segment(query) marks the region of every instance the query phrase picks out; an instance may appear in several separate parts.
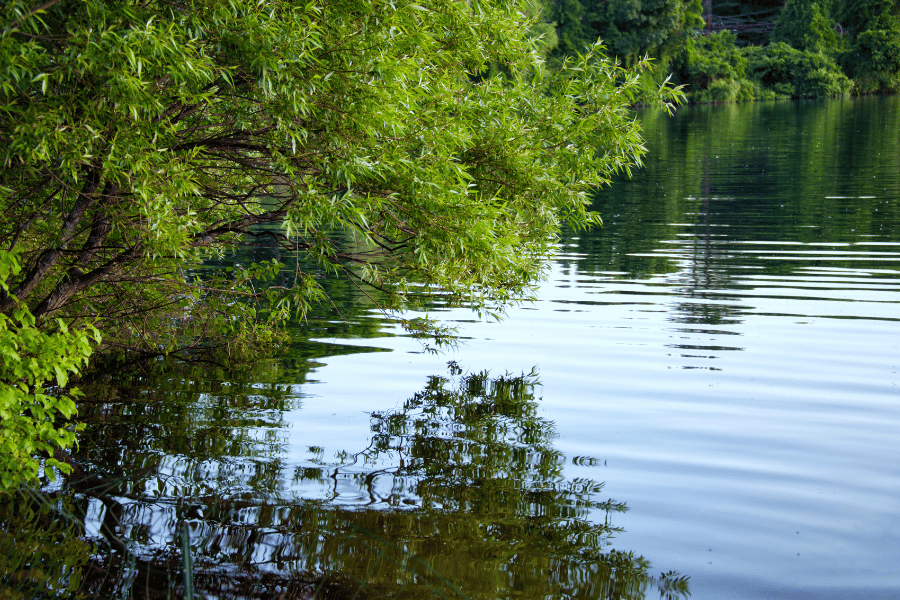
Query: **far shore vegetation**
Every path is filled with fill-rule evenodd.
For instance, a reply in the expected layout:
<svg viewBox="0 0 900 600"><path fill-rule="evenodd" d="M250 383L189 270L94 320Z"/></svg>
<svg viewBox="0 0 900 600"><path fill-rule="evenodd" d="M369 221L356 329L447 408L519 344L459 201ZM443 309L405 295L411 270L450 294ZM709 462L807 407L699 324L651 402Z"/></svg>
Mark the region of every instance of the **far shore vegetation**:
<svg viewBox="0 0 900 600"><path fill-rule="evenodd" d="M746 3L721 0L532 0L533 10L540 15L532 33L541 38L541 46L551 66L582 52L599 38L610 56L627 67L648 55L653 60L656 83L668 77L674 85L684 84L688 100L695 103L718 103L781 99L826 98L850 95L893 93L900 89L900 0L754 0Z"/></svg>

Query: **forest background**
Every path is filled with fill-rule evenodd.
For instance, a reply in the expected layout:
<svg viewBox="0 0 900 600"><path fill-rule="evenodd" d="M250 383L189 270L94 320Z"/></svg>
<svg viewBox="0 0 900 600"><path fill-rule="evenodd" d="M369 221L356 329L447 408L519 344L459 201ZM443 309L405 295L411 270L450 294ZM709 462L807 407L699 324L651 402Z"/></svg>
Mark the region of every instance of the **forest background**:
<svg viewBox="0 0 900 600"><path fill-rule="evenodd" d="M600 38L610 55L628 66L647 55L654 59L655 80L659 82L671 75L674 84L685 84L689 101L699 103L737 102L759 100L836 97L851 94L890 93L900 90L900 2L893 0L754 0L747 2L723 0L533 0L534 10L542 15L533 33L542 37L542 49L551 65L558 65L567 56L575 55Z"/></svg>

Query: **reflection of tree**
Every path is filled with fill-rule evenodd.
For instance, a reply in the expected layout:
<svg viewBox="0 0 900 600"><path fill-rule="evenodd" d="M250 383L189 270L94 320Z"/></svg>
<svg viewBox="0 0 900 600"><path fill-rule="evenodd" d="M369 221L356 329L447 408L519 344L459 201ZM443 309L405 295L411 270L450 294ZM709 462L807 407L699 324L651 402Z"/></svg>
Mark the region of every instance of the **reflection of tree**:
<svg viewBox="0 0 900 600"><path fill-rule="evenodd" d="M74 519L67 518L67 510L71 509L71 499L64 499L58 503L50 504L39 495L22 492L0 495L0 596L8 600L24 600L38 597L63 596L78 590L94 547L79 537L79 528Z"/></svg>
<svg viewBox="0 0 900 600"><path fill-rule="evenodd" d="M288 323L290 343L277 349L278 357L282 363L289 364L295 369L309 369L309 360L332 354L374 351L374 348L344 346L336 350L333 345L310 341L311 338L368 338L389 335L383 332L384 314L373 315L378 305L372 298L379 298L377 291L369 290L365 292L349 278L342 273L328 272L308 257L287 253L279 246L262 238L250 240L245 244L232 248L230 253L217 260L210 260L190 275L203 277L205 273L212 273L219 277L226 269L238 269L249 264L267 261L277 261L285 265L268 284L286 288L295 285L297 277L305 274L315 278L328 300L312 303L303 318ZM346 238L341 232L333 232L332 237L338 241Z"/></svg>
<svg viewBox="0 0 900 600"><path fill-rule="evenodd" d="M129 373L116 379L116 385L97 383L85 386L86 398L80 407L80 418L89 425L81 437L78 461L96 470L107 480L120 482L116 493L138 495L144 492L145 482L132 476L148 470L180 473L176 483L161 482L155 485L176 485L182 493L194 495L230 487L234 482L255 481L262 489L277 490L279 473L276 459L283 449L284 413L300 403L292 386L275 382L284 372L276 362L259 363L252 372L227 371L206 365L188 365L181 363L161 363L140 373ZM269 488L262 487L263 482L270 482Z"/></svg>
<svg viewBox="0 0 900 600"><path fill-rule="evenodd" d="M900 233L900 180L896 176L900 151L900 99L889 97L806 103L763 103L737 106L691 107L668 119L647 111L641 117L650 153L632 181L621 181L597 193L593 208L603 214L604 227L595 231L573 233L562 241L564 276L586 280L647 279L645 290L654 285L675 298L665 306L680 332L729 334L729 325L741 322L754 309L752 297L769 297L772 279L780 284L774 295L784 299L793 280L806 269L819 266L853 270L885 268L882 258L849 248L846 257L821 251L828 245L887 242L894 243ZM713 357L732 346L672 346L690 352L685 357Z"/></svg>
<svg viewBox="0 0 900 600"><path fill-rule="evenodd" d="M597 193L593 208L603 215L604 228L562 240L564 251L581 255L570 267L580 273L616 272L627 278L643 278L676 270L665 251L680 234L698 234L705 229L711 234L716 252L707 256L718 277L711 284L725 287L740 279L749 263L764 274L790 274L798 265L780 261L762 260L745 254L736 262L734 242L757 241L804 243L829 242L855 242L865 235L871 241L896 241L900 219L900 204L891 200L900 195L900 180L896 176L900 151L900 99L893 97L806 103L761 103L737 106L689 107L670 118L651 112L642 113L641 119L649 153L631 181L623 179ZM862 267L832 260L831 266ZM685 258L708 258L702 253L690 253Z"/></svg>
<svg viewBox="0 0 900 600"><path fill-rule="evenodd" d="M327 596L418 598L642 598L653 589L672 599L687 596L687 578L674 573L652 577L647 560L629 553L603 550L609 535L617 531L609 519L625 505L598 497L603 485L587 479L566 479L563 470L565 457L553 447L553 425L539 417L535 375L491 377L483 373L452 378L434 377L398 410L373 415L371 444L337 464L297 468L293 478L368 500L368 505L345 502L345 494L324 501L290 497L290 476L278 444L266 445L264 432L278 430L277 412L291 399L284 388L221 383L217 396L195 390L190 400L191 383L171 377L156 381L156 392L110 394L109 398L130 399L130 408L95 415L94 433L82 442L77 471L57 497L86 523L66 535L67 540L88 539L104 552L92 552L79 588L92 594L160 598L182 593L181 558L189 543L196 592L224 598L308 598L321 586ZM127 427L129 414L135 418L132 435L107 427ZM218 432L201 433L215 418L221 421Z"/></svg>
<svg viewBox="0 0 900 600"><path fill-rule="evenodd" d="M355 456L357 462L373 465L377 470L357 475L359 486L386 492L377 501L397 508L409 504L422 508L415 513L416 528L394 542L462 589L467 596L475 598L534 597L641 598L651 582L646 561L625 553L601 553L607 537L616 530L609 522L610 513L626 509L622 503L596 500L603 485L586 479L566 480L563 475L564 456L551 445L555 436L552 425L537 416L536 374L490 378L485 372L462 377L454 388L446 378L435 377L399 410L374 415L371 447ZM686 592L686 580L673 575L664 581L680 583ZM372 481L371 473L388 481ZM399 519L410 518L400 512Z"/></svg>

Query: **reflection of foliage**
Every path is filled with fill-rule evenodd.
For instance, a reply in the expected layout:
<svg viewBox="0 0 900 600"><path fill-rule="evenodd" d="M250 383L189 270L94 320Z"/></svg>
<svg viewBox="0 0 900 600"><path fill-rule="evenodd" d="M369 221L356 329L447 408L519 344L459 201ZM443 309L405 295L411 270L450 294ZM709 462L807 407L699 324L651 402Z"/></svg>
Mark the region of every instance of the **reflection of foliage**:
<svg viewBox="0 0 900 600"><path fill-rule="evenodd" d="M853 243L864 237L879 243L897 240L900 207L889 199L900 195L900 181L885 177L877 198L867 198L856 174L866 171L870 180L876 173L895 173L900 151L898 98L866 98L810 104L801 111L789 103L761 103L744 106L696 107L662 120L651 112L642 113L642 125L651 151L644 166L632 181L618 181L614 188L599 190L593 208L604 215L604 228L596 235L571 236L563 245L563 266L582 274L611 273L624 278L646 278L678 271L697 278L697 289L731 289L745 281L745 266L750 264L762 274L791 274L809 263L755 259L738 243L755 240L810 244L826 242ZM832 259L830 266L853 268L879 268L883 263ZM672 261L674 248L684 263ZM570 253L578 256L577 262L564 259Z"/></svg>
<svg viewBox="0 0 900 600"><path fill-rule="evenodd" d="M55 502L51 504L47 498L22 492L0 496L0 595L9 600L27 599L42 596L67 597L76 592L81 585L85 567L94 549L92 545L79 537L77 524L66 512L60 511ZM61 507L71 503L71 499L61 499Z"/></svg>
<svg viewBox="0 0 900 600"><path fill-rule="evenodd" d="M373 414L371 443L365 449L330 465L319 448L310 448L316 459L290 468L281 440L283 412L291 408L291 385L243 383L225 372L204 382L187 367L147 374L85 407L90 424L61 497L77 516L66 540L89 540L115 552L93 557L78 589L98 594L158 598L182 591L181 558L191 552L194 591L226 599L276 597L281 589L304 598L325 590L326 597L463 598L642 598L653 589L669 599L687 596L687 578L674 573L651 576L648 561L629 552L604 549L610 535L618 531L609 518L625 505L598 498L603 485L585 478L566 479L563 468L565 457L553 447L554 427L538 415L537 375L489 377L486 373L465 375L452 363L451 378L435 377L396 411ZM297 490L311 487L341 492L298 498ZM578 464L591 465L596 459L580 457ZM263 379L279 377L278 373L261 373Z"/></svg>
<svg viewBox="0 0 900 600"><path fill-rule="evenodd" d="M168 482L182 493L201 494L228 487L228 482L240 480L252 481L262 489L274 490L279 474L278 457L283 447L283 413L298 404L291 386L275 382L285 377L285 369L275 361L258 362L251 370L224 370L208 364L193 365L170 361L147 364L142 372L121 375L112 386L97 382L86 387L88 400L81 403L80 412L90 425L82 437L78 459L98 466L105 478L123 482L120 493L139 494L144 491L144 481L131 481L134 475L173 457L179 457L190 464L179 477ZM161 493L178 493L162 488Z"/></svg>
<svg viewBox="0 0 900 600"><path fill-rule="evenodd" d="M563 554L572 549L598 548L614 529L607 524L596 526L584 519L592 509L608 512L625 510L625 505L611 501L599 503L593 499L603 486L588 480L565 481L562 474L564 456L552 447L553 425L537 417L534 390L536 375L491 378L485 373L462 377L459 389L449 389L445 378L433 377L426 388L405 403L402 411L375 415L372 447L357 457L377 465L389 455L391 464L403 465L390 473L394 483L390 489L413 496L426 508L438 507L476 518L485 538L520 545L535 545L536 538L551 539L559 543L552 552ZM395 505L399 497L388 502Z"/></svg>
<svg viewBox="0 0 900 600"><path fill-rule="evenodd" d="M406 401L400 410L373 414L373 439L368 449L354 455L354 462L336 469L335 478L347 471L371 503L393 507L387 512L351 513L354 528L382 532L392 547L417 560L391 563L405 567L401 571L378 563L383 547L372 547L372 540L359 536L345 542L346 552L374 568L378 564L378 577L366 581L367 588L384 593L403 581L402 597L424 597L436 585L421 573L439 573L446 589L456 589L469 598L572 598L576 597L641 598L652 585L672 598L687 594L687 578L671 573L656 579L649 575L649 562L628 552L601 552L610 534L620 531L609 522L610 513L626 509L623 503L596 500L603 485L586 479L566 480L563 475L564 456L553 448L554 427L537 415L536 374L490 378L486 372L460 377L456 387L443 377L432 377L425 389Z"/></svg>

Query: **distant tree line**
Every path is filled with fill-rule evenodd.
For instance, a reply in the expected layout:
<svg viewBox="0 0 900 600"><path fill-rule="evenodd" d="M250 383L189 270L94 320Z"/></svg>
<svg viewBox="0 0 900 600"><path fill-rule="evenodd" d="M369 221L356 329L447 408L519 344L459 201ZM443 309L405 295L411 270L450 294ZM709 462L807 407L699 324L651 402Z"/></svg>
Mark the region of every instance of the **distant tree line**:
<svg viewBox="0 0 900 600"><path fill-rule="evenodd" d="M694 102L727 102L789 98L835 97L851 94L890 93L900 90L900 0L758 0L738 3L726 0L533 0L534 5L543 2L540 22L533 33L542 35L542 47L551 69L570 56L576 56L600 38L610 56L629 66L647 55L654 59L657 81L671 75L674 84L686 84L689 99Z"/></svg>

